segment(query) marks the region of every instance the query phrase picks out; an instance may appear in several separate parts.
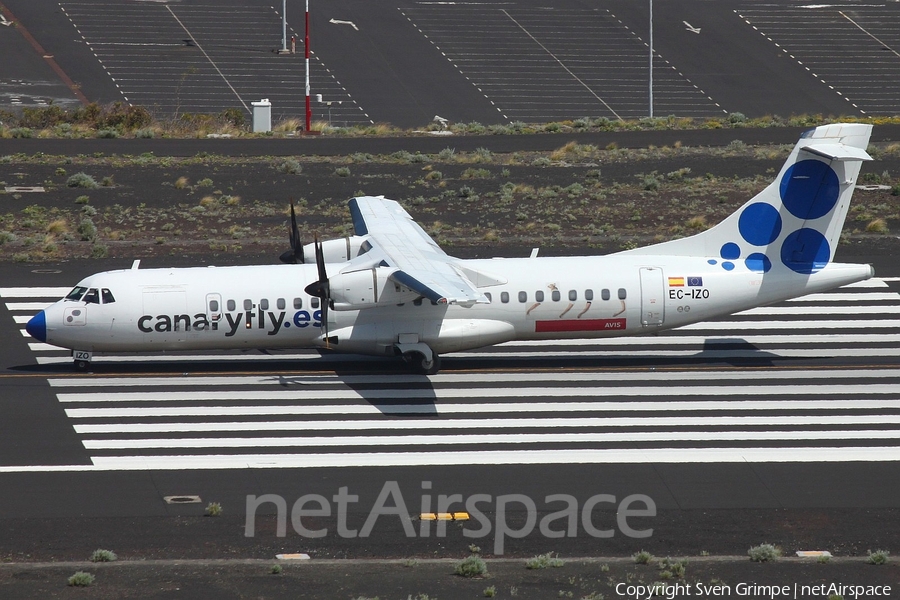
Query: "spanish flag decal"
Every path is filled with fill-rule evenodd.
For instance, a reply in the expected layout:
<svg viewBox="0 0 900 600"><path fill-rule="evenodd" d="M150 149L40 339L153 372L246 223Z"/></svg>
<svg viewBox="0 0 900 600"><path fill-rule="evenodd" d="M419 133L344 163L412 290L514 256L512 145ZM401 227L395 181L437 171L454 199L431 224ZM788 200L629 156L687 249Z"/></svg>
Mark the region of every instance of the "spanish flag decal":
<svg viewBox="0 0 900 600"><path fill-rule="evenodd" d="M668 287L685 287L685 277L668 277Z"/></svg>

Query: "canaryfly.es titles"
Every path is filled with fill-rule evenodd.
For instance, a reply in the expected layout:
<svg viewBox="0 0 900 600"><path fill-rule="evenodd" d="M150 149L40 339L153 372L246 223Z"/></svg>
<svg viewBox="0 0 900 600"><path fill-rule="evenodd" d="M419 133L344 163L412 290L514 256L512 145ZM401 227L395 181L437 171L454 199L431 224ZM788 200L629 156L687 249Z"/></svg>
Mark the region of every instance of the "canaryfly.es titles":
<svg viewBox="0 0 900 600"><path fill-rule="evenodd" d="M836 583L830 583L809 585L797 583L789 585L766 585L754 583L720 584L706 584L702 582L659 584L651 585L618 583L615 588L616 596L644 600L662 599L673 600L680 598L710 598L731 597L782 599L796 600L810 598L826 598L836 596L855 599L864 598L889 597L892 591L892 585L863 585Z"/></svg>

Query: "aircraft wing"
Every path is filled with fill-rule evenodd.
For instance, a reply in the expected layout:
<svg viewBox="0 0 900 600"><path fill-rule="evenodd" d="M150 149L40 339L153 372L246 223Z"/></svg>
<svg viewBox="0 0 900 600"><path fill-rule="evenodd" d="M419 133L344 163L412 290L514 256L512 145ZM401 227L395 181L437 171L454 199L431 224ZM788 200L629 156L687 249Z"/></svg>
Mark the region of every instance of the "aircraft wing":
<svg viewBox="0 0 900 600"><path fill-rule="evenodd" d="M454 263L455 259L447 255L427 233L419 226L398 202L380 197L364 196L350 200L349 205L356 234L367 237L372 247L367 256L380 258L386 266L397 269L390 276L395 282L413 290L434 302L456 304L471 306L476 303L489 303L488 299Z"/></svg>

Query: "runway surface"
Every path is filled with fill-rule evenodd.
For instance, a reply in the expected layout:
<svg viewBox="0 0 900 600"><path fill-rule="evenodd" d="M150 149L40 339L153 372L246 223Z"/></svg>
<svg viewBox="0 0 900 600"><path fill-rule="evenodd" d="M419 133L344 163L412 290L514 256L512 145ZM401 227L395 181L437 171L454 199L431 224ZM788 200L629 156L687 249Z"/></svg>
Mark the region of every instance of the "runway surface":
<svg viewBox="0 0 900 600"><path fill-rule="evenodd" d="M784 462L879 462L900 460L900 333L900 278L886 277L650 337L531 344L520 342L446 356L443 372L431 377L404 374L394 361L315 353L97 356L93 374L75 374L67 352L29 339L23 328L30 316L69 290L63 287L1 288L0 299L28 351L13 371L33 382L46 382L61 432L68 429L66 449L2 456L0 472L98 471L451 465Z"/></svg>

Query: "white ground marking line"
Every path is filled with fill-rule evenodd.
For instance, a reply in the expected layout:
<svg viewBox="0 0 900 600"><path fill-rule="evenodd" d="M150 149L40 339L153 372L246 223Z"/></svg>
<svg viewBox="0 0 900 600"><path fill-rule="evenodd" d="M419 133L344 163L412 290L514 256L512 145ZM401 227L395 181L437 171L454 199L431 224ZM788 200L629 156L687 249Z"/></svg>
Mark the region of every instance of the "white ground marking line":
<svg viewBox="0 0 900 600"><path fill-rule="evenodd" d="M269 385L281 387L295 385L356 385L370 383L488 383L517 383L541 381L550 382L570 381L575 382L650 381L779 380L794 380L806 378L820 379L881 378L900 378L900 369L882 369L794 370L779 370L679 371L663 371L640 369L629 371L590 373L473 373L459 374L445 373L429 376L407 374L338 376L334 375L242 376L187 376L131 378L120 377L102 378L48 378L49 386L60 388L138 386L221 386L236 387L246 385Z"/></svg>
<svg viewBox="0 0 900 600"><path fill-rule="evenodd" d="M606 417L473 419L409 419L325 420L204 422L74 424L73 429L79 434L88 435L109 434L188 433L195 432L330 431L344 432L380 430L391 431L410 430L511 429L534 429L545 430L555 428L579 429L596 428L673 427L697 427L812 426L855 426L868 425L881 427L900 424L900 417L880 415L721 416L717 417L701 417L693 415L684 417Z"/></svg>
<svg viewBox="0 0 900 600"><path fill-rule="evenodd" d="M884 48L887 49L900 59L900 53L889 45L870 32L864 28L854 20L848 16L842 11L838 11L841 16L842 16L855 26L861 31L870 37L874 40Z"/></svg>
<svg viewBox="0 0 900 600"><path fill-rule="evenodd" d="M751 441L848 440L892 440L900 438L900 430L825 430L821 431L785 431L659 432L565 433L550 434L534 433L497 434L490 433L474 434L390 436L322 437L219 438L137 439L119 439L83 440L86 450L126 450L145 449L260 448L374 446L521 444L554 443L666 442Z"/></svg>
<svg viewBox="0 0 900 600"><path fill-rule="evenodd" d="M166 4L166 8L189 36L192 41L203 54L209 62L222 78L247 111L252 112L248 106L218 67L202 47L196 40L191 32L186 27L172 10L170 6Z"/></svg>
<svg viewBox="0 0 900 600"><path fill-rule="evenodd" d="M812 410L867 410L900 409L900 399L873 400L853 398L841 400L779 400L757 401L674 401L625 402L611 401L583 402L532 402L441 404L434 405L429 403L396 405L390 404L377 405L367 404L332 405L262 406L133 407L117 408L88 408L66 409L67 416L73 419L115 418L124 419L171 417L304 416L337 415L421 415L432 416L462 414L546 413L589 412L700 412L706 411L727 412L733 411Z"/></svg>
<svg viewBox="0 0 900 600"><path fill-rule="evenodd" d="M364 400L435 399L451 399L472 398L477 399L519 397L611 397L644 396L657 397L714 396L729 397L734 395L749 396L784 396L838 394L847 395L900 395L900 385L879 383L867 384L845 384L816 385L812 384L788 385L720 386L716 385L689 387L665 386L651 386L579 388L558 387L492 388L385 389L381 388L366 389L322 390L292 389L232 391L228 390L129 392L107 393L87 392L58 393L57 397L60 403L107 402L152 402L260 400L265 401L288 400L292 401L317 400L326 397L330 400L360 399Z"/></svg>
<svg viewBox="0 0 900 600"><path fill-rule="evenodd" d="M548 360L566 358L626 359L642 357L661 358L691 358L699 360L749 358L747 359L789 358L900 357L900 348L828 348L794 349L789 348L712 350L698 348L687 350L608 350L603 347L578 351L565 351L561 350L524 352L509 352L502 350L491 352L457 351L448 357L488 359L539 358ZM310 354L267 355L263 354L160 355L118 355L94 356L93 363L119 363L138 362L145 363L168 362L186 363L193 362L253 361L320 361L330 369L335 363L344 362L360 363L393 360L389 358L347 354L324 357L310 350ZM67 355L35 357L38 365L45 365L71 363L72 359L68 350L43 344L29 344L29 346L46 346L32 351L48 351L63 352Z"/></svg>
<svg viewBox="0 0 900 600"><path fill-rule="evenodd" d="M287 468L428 466L438 465L567 464L718 463L773 462L879 462L900 460L900 448L876 446L837 447L821 446L817 447L726 448L583 449L491 450L444 452L413 452L223 455L200 455L113 457L93 457L90 465L1 466L0 473L29 472L64 472L219 469L255 468L260 469Z"/></svg>
<svg viewBox="0 0 900 600"><path fill-rule="evenodd" d="M504 9L500 10L504 14L530 38L537 44L551 57L574 79L579 83L594 97L600 102L620 121L624 120L608 103L595 92L582 80L567 67L564 62L539 41L524 27Z"/></svg>
<svg viewBox="0 0 900 600"><path fill-rule="evenodd" d="M0 297L27 298L63 298L73 287L6 287L0 289Z"/></svg>
<svg viewBox="0 0 900 600"><path fill-rule="evenodd" d="M764 329L796 331L810 329L845 329L896 328L900 327L900 320L894 319L871 319L863 320L845 319L847 320L796 320L792 321L780 320L754 321L710 321L691 324L680 327L678 331L709 330L726 330L735 334L742 330L755 330Z"/></svg>
<svg viewBox="0 0 900 600"><path fill-rule="evenodd" d="M698 448L620 449L600 450L596 449L492 451L488 450L453 452L377 453L349 453L301 455L245 455L113 457L91 457L95 467L102 469L126 469L247 468L305 467L328 466L378 466L455 465L542 464L663 463L770 462L841 462L864 461L897 461L900 457L900 448L875 447L757 448Z"/></svg>

